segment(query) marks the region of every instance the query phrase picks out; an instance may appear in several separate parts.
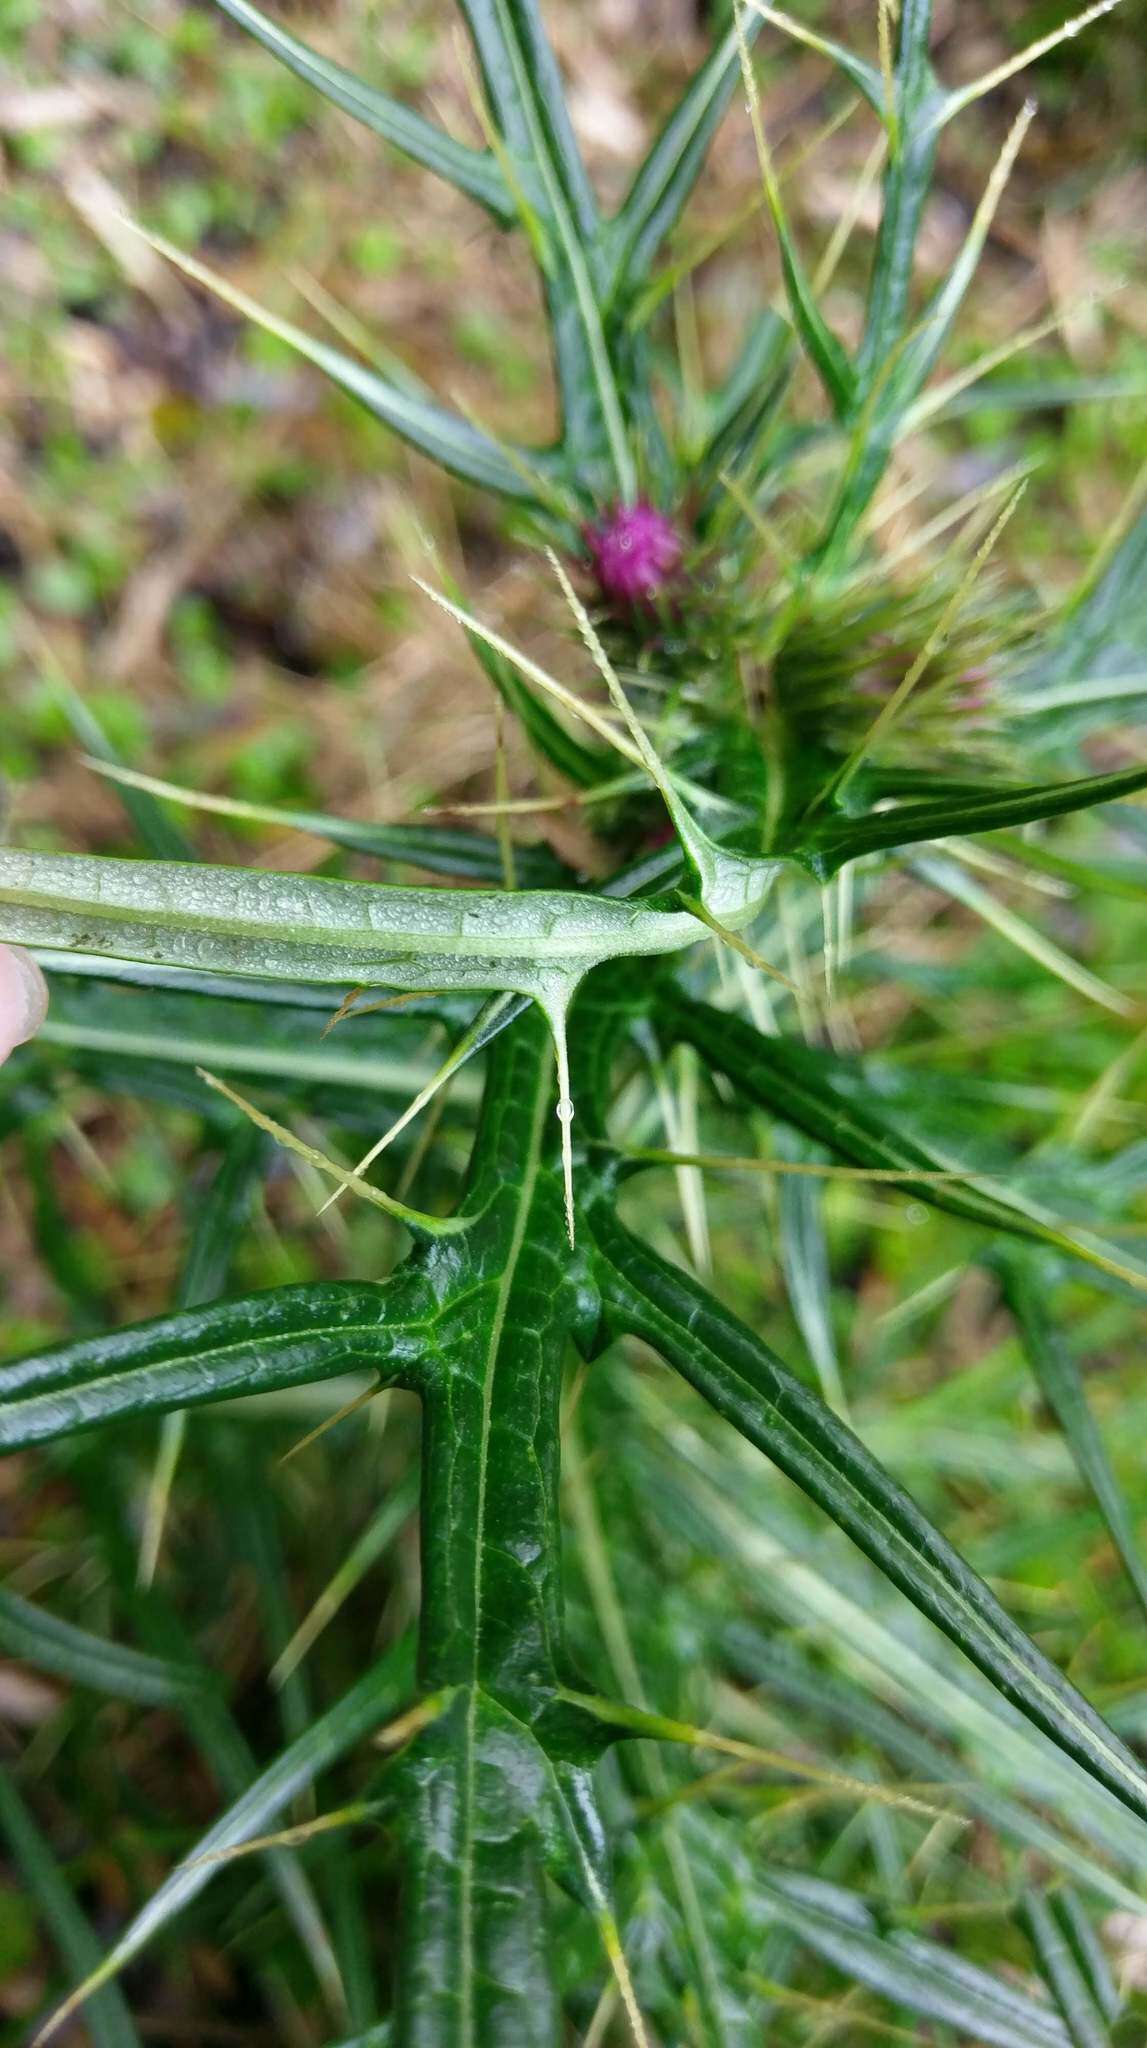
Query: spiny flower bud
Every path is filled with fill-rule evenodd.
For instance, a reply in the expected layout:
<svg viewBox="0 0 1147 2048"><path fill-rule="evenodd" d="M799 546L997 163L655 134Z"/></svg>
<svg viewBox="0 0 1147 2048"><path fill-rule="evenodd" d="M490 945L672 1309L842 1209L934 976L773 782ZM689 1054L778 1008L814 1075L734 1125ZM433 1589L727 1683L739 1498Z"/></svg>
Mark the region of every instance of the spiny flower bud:
<svg viewBox="0 0 1147 2048"><path fill-rule="evenodd" d="M584 535L602 594L611 603L621 606L645 606L663 594L678 570L683 552L683 541L672 521L649 502L641 501L629 505L619 504L609 509L596 524L588 525Z"/></svg>

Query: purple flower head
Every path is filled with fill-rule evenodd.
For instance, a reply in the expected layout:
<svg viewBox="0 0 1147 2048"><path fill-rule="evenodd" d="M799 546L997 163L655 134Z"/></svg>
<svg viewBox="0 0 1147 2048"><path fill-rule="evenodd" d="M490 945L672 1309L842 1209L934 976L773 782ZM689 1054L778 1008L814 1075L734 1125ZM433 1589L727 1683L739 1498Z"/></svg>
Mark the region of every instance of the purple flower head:
<svg viewBox="0 0 1147 2048"><path fill-rule="evenodd" d="M618 504L608 510L597 523L587 526L584 535L603 596L616 606L645 606L662 594L680 566L683 542L671 519L647 502L639 501L630 505Z"/></svg>

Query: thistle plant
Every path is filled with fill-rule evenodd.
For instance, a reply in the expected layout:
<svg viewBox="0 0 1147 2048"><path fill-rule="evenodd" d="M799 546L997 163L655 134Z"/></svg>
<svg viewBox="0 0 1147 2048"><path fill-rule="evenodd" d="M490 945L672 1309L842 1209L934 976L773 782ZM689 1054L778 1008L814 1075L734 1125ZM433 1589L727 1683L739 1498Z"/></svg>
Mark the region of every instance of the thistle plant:
<svg viewBox="0 0 1147 2048"><path fill-rule="evenodd" d="M1081 1153L1053 1172L960 1122L941 1139L869 1058L827 1038L791 928L823 916L827 974L848 948L858 895L906 862L963 904L984 898L971 841L1051 873L1076 871L1041 823L1136 797L1147 766L1090 772L1079 750L1144 661L1146 525L1134 504L1071 600L1050 620L1008 594L994 552L1018 493L953 508L958 541L925 583L876 559L870 516L898 444L974 381L936 375L1032 110L1014 123L958 257L929 303L918 303L913 260L940 136L950 121L1057 37L976 85L948 91L929 62L930 0L882 6L874 62L761 4L738 11L670 115L613 218L598 211L535 0L464 0L485 146L472 147L316 54L245 0L217 4L332 102L526 238L543 286L562 421L555 447L510 447L406 377L389 378L255 305L190 255L151 238L184 272L269 329L456 478L503 499L570 623L568 667L549 674L431 566L423 586L468 642L547 771L602 821L593 878L505 835L243 807L101 763L129 803L147 858L0 850L0 940L29 949L52 979L49 1027L7 1067L3 1115L28 1116L71 1062L108 1089L174 1098L198 1116L218 1158L171 1314L25 1358L0 1370L0 1446L49 1445L132 1418L164 1418L152 1505L178 1488L182 1446L208 1406L348 1380L351 1405L403 1388L421 1404L421 1595L415 1655L406 1629L259 1769L155 1583L129 1600L141 1642L107 1640L11 1594L0 1595L0 1641L33 1662L123 1699L175 1705L222 1786L225 1810L95 1963L72 1900L53 1892L102 2040L135 2038L113 1979L244 1851L257 1853L339 2038L349 2025L347 1934L333 1938L300 1851L331 1829L356 1827L399 1866L394 2006L353 2038L420 2048L546 2048L564 2039L744 2043L811 2038L783 1990L803 1946L944 2039L1056 2045L1114 2040L1119 2005L1093 1930L1097 1907L1133 1905L1147 1857L1147 1770L1053 1658L848 1425L833 1363L818 1191L835 1170L891 1185L957 1220L1005 1307L1141 1603L1147 1570L1052 1304L1065 1285L1134 1300L1147 1283ZM697 1726L678 1711L683 1674L638 1661L617 1597L617 1573L649 1574L628 1508L602 1534L594 1473L616 1497L667 1488L697 1553L755 1558L786 1621L850 1600L870 1666L916 1662L998 1758L984 1782L885 1699L745 1621L739 1593L720 1595L721 1655L790 1712L788 1747ZM813 1848L803 1870L758 1856L733 1804L695 1799L671 1759L692 1747L893 1823L924 1860L932 1832L980 1818L1022 1875L1022 1982L888 1921ZM682 1047L709 1126L775 1133L762 1162L783 1180L781 1255L819 1394L688 1265L659 1251L656 1207L639 1222L646 1171L723 1163L697 1142L642 1143ZM752 53L764 34L811 45L868 105L882 153L881 204L862 336L846 347L796 246L757 100ZM784 304L761 310L724 385L697 401L661 327L674 269L663 253L733 99L746 102L784 279ZM380 1266L362 1277L230 1292L236 1223L282 1147L376 1214ZM334 849L446 880L418 887L202 864L173 822L174 804L302 824ZM739 1435L852 1541L847 1592L783 1553L774 1509L736 1541L719 1459L741 1474ZM428 1208L384 1184L418 1115L480 1070L480 1091L456 1090L468 1158L459 1193L431 1172ZM561 1447L582 1571L607 1690L582 1675L563 1621ZM356 1803L300 1819L299 1796L355 1752L374 1758ZM701 1397L684 1421L658 1378L622 1364L635 1339ZM931 1626L906 1648L867 1604L880 1583ZM13 1790L0 1814L20 1858L43 1875L43 1846ZM803 1724L835 1716L844 1763L801 1756ZM819 380L821 409L803 418L791 403L799 363ZM429 1074L410 1055L432 1023L450 1049ZM1085 971L1029 931L1026 945L1078 986ZM1142 883L1108 866L1084 877L1142 899ZM1106 1009L1133 1021L1137 1002L1105 987ZM384 1121L397 1070L411 1098Z"/></svg>

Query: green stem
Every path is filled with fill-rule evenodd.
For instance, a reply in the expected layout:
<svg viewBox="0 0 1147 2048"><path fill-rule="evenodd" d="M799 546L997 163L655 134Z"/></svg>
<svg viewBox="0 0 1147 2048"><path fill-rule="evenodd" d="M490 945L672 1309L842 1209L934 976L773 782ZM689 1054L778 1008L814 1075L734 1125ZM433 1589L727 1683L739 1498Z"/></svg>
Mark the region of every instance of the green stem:
<svg viewBox="0 0 1147 2048"><path fill-rule="evenodd" d="M402 2048L552 2048L561 2031L547 1938L542 1817L551 1794L548 1759L532 1732L559 1682L561 1620L558 1497L560 1373L570 1310L560 1181L542 1157L554 1123L552 1056L544 1023L535 1013L504 1032L493 1046L466 1207L482 1218L443 1255L452 1265L447 1303L429 1333L423 1428L421 1679L426 1692L452 1692L448 1710L424 1732L407 1757L405 1919L397 2040Z"/></svg>

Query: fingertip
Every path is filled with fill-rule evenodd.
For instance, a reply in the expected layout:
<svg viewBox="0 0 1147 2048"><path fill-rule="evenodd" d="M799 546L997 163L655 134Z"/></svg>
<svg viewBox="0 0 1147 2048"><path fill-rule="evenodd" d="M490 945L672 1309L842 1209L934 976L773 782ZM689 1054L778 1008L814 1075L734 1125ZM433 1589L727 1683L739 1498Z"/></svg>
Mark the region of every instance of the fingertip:
<svg viewBox="0 0 1147 2048"><path fill-rule="evenodd" d="M48 990L43 974L33 957L22 948L0 945L0 1060L5 1059L15 1047L34 1036L44 1022L48 1007Z"/></svg>

